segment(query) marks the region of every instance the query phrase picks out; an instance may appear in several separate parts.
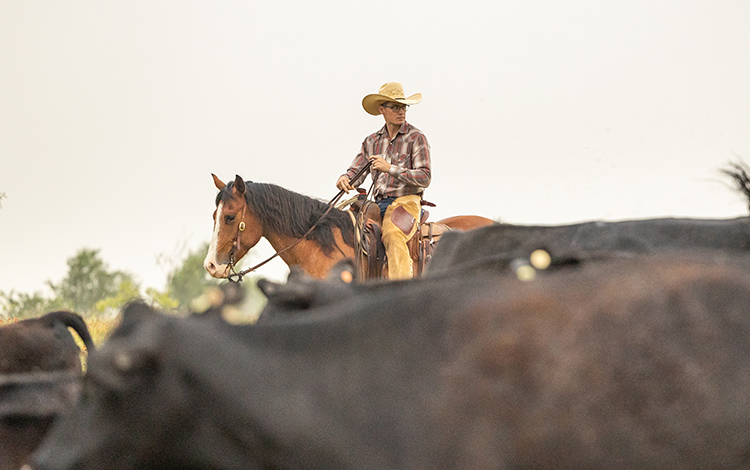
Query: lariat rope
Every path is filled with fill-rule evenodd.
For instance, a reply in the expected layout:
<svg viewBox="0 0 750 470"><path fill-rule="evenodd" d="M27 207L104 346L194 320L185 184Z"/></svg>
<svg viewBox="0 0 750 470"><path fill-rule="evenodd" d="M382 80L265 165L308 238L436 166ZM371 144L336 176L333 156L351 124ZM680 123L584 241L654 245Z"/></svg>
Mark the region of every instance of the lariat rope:
<svg viewBox="0 0 750 470"><path fill-rule="evenodd" d="M232 254L230 256L229 267L231 272L227 279L231 282L237 283L242 281L243 277L247 274L254 271L269 262L276 257L294 247L303 241L333 209L336 203L346 191L342 188L328 203L325 211L303 236L290 245L278 251L268 258L260 263L252 267L239 272L235 272L234 268L237 261L234 254L240 250L240 237L245 225L243 220L246 206L247 208L247 199L245 203L238 228L238 232L236 236ZM372 161L369 161L349 182L353 182L360 178L371 167Z"/></svg>

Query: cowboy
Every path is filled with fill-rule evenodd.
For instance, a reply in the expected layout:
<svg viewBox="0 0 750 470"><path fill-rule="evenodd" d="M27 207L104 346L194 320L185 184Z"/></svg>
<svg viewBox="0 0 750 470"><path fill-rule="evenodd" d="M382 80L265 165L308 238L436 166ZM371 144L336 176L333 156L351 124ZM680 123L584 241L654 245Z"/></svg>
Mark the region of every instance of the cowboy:
<svg viewBox="0 0 750 470"><path fill-rule="evenodd" d="M359 152L346 172L337 179L336 187L347 192L359 186L366 177L366 173L355 181L350 181L368 162L372 162L370 172L374 185L373 195L383 217L382 236L388 260L388 279L403 279L412 277L412 262L406 242L416 233L421 211L421 199L425 188L429 186L431 179L430 147L424 134L405 120L407 108L421 102L422 96L419 92L406 98L401 83L389 82L381 86L378 93L365 96L361 103L367 114L384 116L385 126L365 139Z"/></svg>

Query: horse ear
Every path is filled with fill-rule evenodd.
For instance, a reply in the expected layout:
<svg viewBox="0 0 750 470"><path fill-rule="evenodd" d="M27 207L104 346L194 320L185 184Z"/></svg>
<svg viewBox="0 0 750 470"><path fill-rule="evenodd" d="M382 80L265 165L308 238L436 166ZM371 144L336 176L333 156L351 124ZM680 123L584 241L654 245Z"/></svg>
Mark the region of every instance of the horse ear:
<svg viewBox="0 0 750 470"><path fill-rule="evenodd" d="M221 181L216 175L212 173L212 178L213 176L214 183L217 189L221 190L227 185Z"/></svg>
<svg viewBox="0 0 750 470"><path fill-rule="evenodd" d="M243 196L246 190L246 188L243 178L238 175L236 175L234 185L234 187L236 191L239 196Z"/></svg>

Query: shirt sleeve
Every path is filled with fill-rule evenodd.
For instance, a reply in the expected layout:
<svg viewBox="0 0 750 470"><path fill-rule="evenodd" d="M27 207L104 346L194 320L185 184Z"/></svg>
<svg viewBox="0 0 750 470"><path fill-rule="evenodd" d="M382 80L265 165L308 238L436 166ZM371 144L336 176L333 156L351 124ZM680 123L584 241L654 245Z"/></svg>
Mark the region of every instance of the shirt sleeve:
<svg viewBox="0 0 750 470"><path fill-rule="evenodd" d="M362 169L366 165L368 161L369 153L367 150L366 141L364 141L361 148L359 153L355 157L350 166L344 174L350 179L350 183L353 187L357 187L363 183L367 176L367 173L365 173L358 178L357 181L351 181L358 171Z"/></svg>
<svg viewBox="0 0 750 470"><path fill-rule="evenodd" d="M430 147L425 136L421 133L414 139L411 156L412 160L411 168L400 167L392 164L389 174L402 183L409 185L424 188L428 187L431 181L431 170Z"/></svg>

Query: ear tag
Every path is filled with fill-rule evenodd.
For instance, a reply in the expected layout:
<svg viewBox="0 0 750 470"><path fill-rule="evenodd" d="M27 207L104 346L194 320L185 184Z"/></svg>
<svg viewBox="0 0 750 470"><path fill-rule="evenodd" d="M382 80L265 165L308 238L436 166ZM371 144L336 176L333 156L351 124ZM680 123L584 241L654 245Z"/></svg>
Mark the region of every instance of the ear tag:
<svg viewBox="0 0 750 470"><path fill-rule="evenodd" d="M241 221L239 225L239 230L240 232L244 231L245 227L245 225L244 221Z"/></svg>

